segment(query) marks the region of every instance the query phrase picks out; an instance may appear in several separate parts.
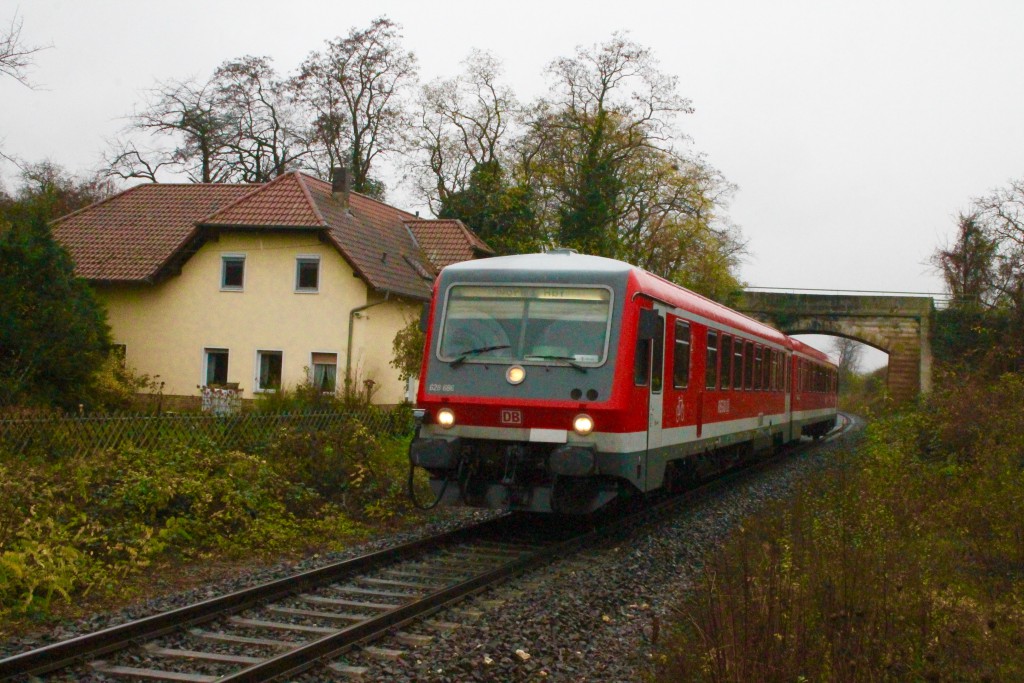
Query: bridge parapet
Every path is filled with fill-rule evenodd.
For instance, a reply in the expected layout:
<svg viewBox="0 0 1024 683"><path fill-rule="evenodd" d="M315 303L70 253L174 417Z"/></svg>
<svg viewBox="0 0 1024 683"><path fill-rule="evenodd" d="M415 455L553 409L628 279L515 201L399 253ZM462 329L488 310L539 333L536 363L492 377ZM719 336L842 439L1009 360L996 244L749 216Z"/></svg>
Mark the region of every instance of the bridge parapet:
<svg viewBox="0 0 1024 683"><path fill-rule="evenodd" d="M746 291L736 308L750 316L772 325L787 334L826 334L847 337L867 344L890 354L887 381L890 395L897 401L911 400L920 392L928 392L931 388L932 357L930 341L931 321L935 304L930 297L756 292Z"/></svg>

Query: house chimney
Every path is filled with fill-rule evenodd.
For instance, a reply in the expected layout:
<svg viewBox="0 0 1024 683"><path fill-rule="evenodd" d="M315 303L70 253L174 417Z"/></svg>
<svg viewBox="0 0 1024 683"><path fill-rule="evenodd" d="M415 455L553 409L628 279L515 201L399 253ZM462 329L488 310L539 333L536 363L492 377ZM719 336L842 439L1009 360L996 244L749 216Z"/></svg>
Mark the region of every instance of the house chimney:
<svg viewBox="0 0 1024 683"><path fill-rule="evenodd" d="M332 196L345 208L349 208L350 190L350 177L347 168L343 167L334 167L331 172L332 190Z"/></svg>

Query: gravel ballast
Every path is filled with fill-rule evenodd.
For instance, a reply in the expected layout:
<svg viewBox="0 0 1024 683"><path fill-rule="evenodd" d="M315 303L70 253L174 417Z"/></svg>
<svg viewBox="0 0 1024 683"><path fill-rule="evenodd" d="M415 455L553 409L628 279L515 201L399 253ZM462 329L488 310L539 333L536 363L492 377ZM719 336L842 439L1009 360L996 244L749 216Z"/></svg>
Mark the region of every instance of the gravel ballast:
<svg viewBox="0 0 1024 683"><path fill-rule="evenodd" d="M762 510L767 503L790 496L798 482L830 465L837 448L845 448L855 434L782 460L730 486L703 497L671 519L634 533L612 546L593 548L533 570L505 585L435 614L432 619L460 625L452 630L428 630L424 624L410 624L405 632L433 636L431 643L412 649L406 639L389 637L372 644L379 648L401 650L405 653L395 658L355 649L341 659L350 665L369 668L362 680L405 681L641 681L650 664L652 630L668 628L670 608L678 604L680 594L699 580L704 558L718 549L742 520ZM50 633L18 638L0 644L0 657L174 608L393 545L486 519L491 513L465 510L449 512L440 520L406 532L381 537L340 552L244 573L199 589L158 598L132 608L60 625ZM348 680L345 676L320 667L291 680ZM112 680L80 671L72 677L54 677L49 680Z"/></svg>

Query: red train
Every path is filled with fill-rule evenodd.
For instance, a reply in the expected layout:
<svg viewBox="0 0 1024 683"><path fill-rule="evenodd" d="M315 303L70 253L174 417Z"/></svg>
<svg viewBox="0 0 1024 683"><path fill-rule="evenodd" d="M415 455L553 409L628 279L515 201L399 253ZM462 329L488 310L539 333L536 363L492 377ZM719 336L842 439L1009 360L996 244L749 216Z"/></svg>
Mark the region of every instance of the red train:
<svg viewBox="0 0 1024 683"><path fill-rule="evenodd" d="M435 284L417 403L425 415L410 449L411 462L428 470L437 500L491 508L579 514L592 512L617 497L675 487L732 465L760 451L806 436L820 437L835 425L837 373L825 354L737 312L624 262L559 250L546 253L493 258L456 264L444 269Z"/></svg>

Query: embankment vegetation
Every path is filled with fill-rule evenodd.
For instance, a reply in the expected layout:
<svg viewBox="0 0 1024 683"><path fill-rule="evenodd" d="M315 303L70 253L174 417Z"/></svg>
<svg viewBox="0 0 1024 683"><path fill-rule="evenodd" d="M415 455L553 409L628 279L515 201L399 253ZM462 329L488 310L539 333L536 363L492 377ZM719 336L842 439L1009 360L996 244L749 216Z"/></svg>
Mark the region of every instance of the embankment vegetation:
<svg viewBox="0 0 1024 683"><path fill-rule="evenodd" d="M847 400L874 416L861 438L836 455L836 465L788 500L774 505L744 523L720 552L706 561L703 579L679 601L673 632L656 655L654 679L661 681L1024 681L1024 479L1024 240L1024 180L980 199L959 221L955 241L935 253L935 264L945 278L952 303L934 317L935 391L914 405L895 407L863 390L879 380L867 378Z"/></svg>
<svg viewBox="0 0 1024 683"><path fill-rule="evenodd" d="M799 494L747 521L723 550L706 565L703 580L679 606L677 627L660 655L658 680L729 681L805 681L904 680L995 681L1024 679L1024 664L1018 656L1024 643L1024 413L1024 377L1008 374L992 383L955 376L925 404L873 421L860 443L840 455L838 464L825 477L808 483Z"/></svg>
<svg viewBox="0 0 1024 683"><path fill-rule="evenodd" d="M388 413L364 405L348 419L333 421L328 429L279 429L274 439L261 449L233 450L188 439L167 438L167 444L145 449L129 446L55 457L43 451L0 453L0 633L27 619L42 620L65 613L84 598L125 600L147 570L179 564L232 561L250 563L339 548L399 519L409 507L404 493L408 474L406 451L412 420L408 408ZM345 410L338 400L321 398L317 410ZM278 396L268 409L281 410L290 402ZM292 409L303 409L301 400L290 401Z"/></svg>

